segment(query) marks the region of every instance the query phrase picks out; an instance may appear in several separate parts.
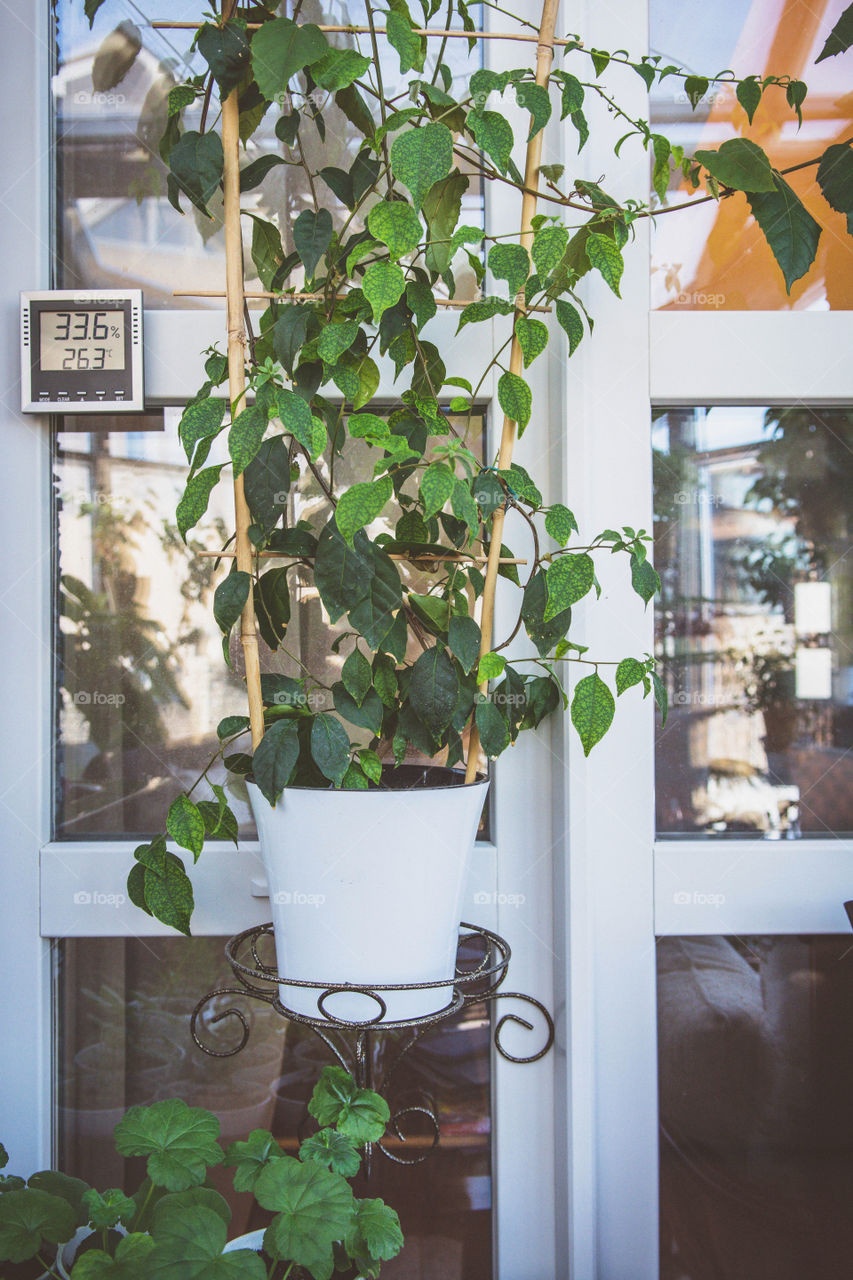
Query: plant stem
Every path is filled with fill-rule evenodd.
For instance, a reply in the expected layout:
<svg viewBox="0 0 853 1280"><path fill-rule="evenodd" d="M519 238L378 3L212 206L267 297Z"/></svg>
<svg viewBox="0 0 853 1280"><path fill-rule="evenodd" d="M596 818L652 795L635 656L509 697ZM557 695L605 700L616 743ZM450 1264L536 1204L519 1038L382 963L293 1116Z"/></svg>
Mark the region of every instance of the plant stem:
<svg viewBox="0 0 853 1280"><path fill-rule="evenodd" d="M386 111L380 58L372 7L369 0L365 0L365 5L370 31L370 35L374 59L374 67L377 84L381 123L384 127L386 121ZM390 195L393 187L393 181L390 168L390 160L387 141L387 134L383 134L381 146L386 169L387 188Z"/></svg>

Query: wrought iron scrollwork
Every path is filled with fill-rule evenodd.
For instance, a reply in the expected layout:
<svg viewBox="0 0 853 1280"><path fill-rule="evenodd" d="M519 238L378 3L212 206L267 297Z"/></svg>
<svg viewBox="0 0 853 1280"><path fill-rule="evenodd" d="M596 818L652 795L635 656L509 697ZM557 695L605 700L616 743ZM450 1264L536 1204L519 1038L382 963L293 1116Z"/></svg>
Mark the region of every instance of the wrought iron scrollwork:
<svg viewBox="0 0 853 1280"><path fill-rule="evenodd" d="M508 1021L532 1032L535 1025L517 1013L503 1013L494 1029L495 1050L506 1060L521 1065L542 1059L554 1044L555 1028L549 1011L539 1000L523 993L501 991L512 955L508 943L490 930L463 922L460 944L482 943L482 955L471 968L457 964L453 979L426 983L360 985L347 983L334 984L279 977L276 966L263 960L264 949L272 944L273 928L271 922L242 932L226 943L225 955L239 985L218 987L198 1001L191 1015L190 1028L194 1042L204 1053L217 1058L235 1057L247 1044L250 1036L250 1020L238 1005L212 1011L212 1004L219 998L259 1000L272 1006L280 1016L307 1026L324 1042L334 1060L351 1073L361 1087L369 1087L387 1097L397 1068L426 1031L469 1006L509 998L531 1005L543 1016L547 1030L546 1044L537 1052L523 1057L510 1053L500 1040ZM427 1121L432 1139L428 1148L412 1156L387 1149L384 1139L376 1145L386 1158L397 1164L416 1164L427 1158L441 1140L435 1104L424 1096L392 1108L390 1127L400 1144L406 1144L405 1121L419 1115ZM405 1020L387 1021L388 1003L383 993L431 989L451 990L447 1004L434 1013ZM379 1012L370 1018L349 1021L332 1015L325 1002L340 994L363 996L374 1001ZM241 1031L238 1045L220 1050L201 1032L230 1018L237 1018ZM283 985L316 991L317 1014L311 1017L291 1009L282 1000ZM389 1031L404 1032L395 1044L393 1057L383 1065L381 1080L374 1079L374 1036ZM372 1151L368 1148L366 1167L370 1171Z"/></svg>

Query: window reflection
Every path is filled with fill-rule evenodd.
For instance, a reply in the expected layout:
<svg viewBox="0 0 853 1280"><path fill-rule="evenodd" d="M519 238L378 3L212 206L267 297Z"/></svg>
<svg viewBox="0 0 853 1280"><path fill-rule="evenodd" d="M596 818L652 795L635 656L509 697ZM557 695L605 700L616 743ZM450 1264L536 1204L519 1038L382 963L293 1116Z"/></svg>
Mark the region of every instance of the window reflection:
<svg viewBox="0 0 853 1280"><path fill-rule="evenodd" d="M658 939L658 986L660 1125L661 1280L847 1280L853 1248L853 1102L849 1085L853 1068L853 953L849 936L734 938L711 936Z"/></svg>
<svg viewBox="0 0 853 1280"><path fill-rule="evenodd" d="M853 601L849 563L853 482L853 409L772 408L666 409L657 412L653 435L655 491L655 555L663 586L657 609L657 645L668 688L671 716L657 738L657 825L660 833L753 834L779 838L853 831Z"/></svg>
<svg viewBox="0 0 853 1280"><path fill-rule="evenodd" d="M190 1037L189 1017L198 998L213 987L234 985L219 938L161 939L70 939L59 945L59 1059L58 1068L59 1168L99 1186L133 1186L140 1160L128 1161L115 1154L111 1131L127 1108L175 1096L218 1115L223 1143L246 1139L254 1128L268 1129L286 1152L294 1153L300 1139L317 1127L307 1114L307 1103L322 1067L332 1061L329 1051L310 1030L280 1018L267 1004L237 998L251 1029L246 1049L234 1057L215 1059L200 1052ZM394 1077L389 1099L397 1106L432 1104L441 1126L441 1143L424 1162L405 1168L376 1155L371 1181L355 1184L356 1195L383 1198L399 1212L406 1243L403 1253L381 1270L391 1280L417 1280L432 1274L447 1280L491 1280L491 1233L490 1021L487 1006L471 1006L463 1015L431 1030L405 1057ZM271 1215L258 1211L247 1194L235 1194L228 1170L214 1168L210 1178L232 1206L231 1236L265 1226ZM432 1129L416 1117L401 1122L407 1143L390 1138L388 1148L403 1160L425 1153L432 1143ZM210 1045L224 1052L235 1044L234 1019L211 1020L227 1006L223 998L203 1024ZM476 942L459 962L471 968L481 959ZM393 1048L383 1037L376 1068Z"/></svg>
<svg viewBox="0 0 853 1280"><path fill-rule="evenodd" d="M680 79L667 78L653 89L650 105L652 126L691 156L699 148L713 149L740 132L762 146L780 171L819 156L827 146L849 138L851 119L849 68L839 57L813 64L846 5L844 0L728 0L712 5L676 0L653 0L650 9L651 52L690 71L714 74L730 67L737 76L777 74L803 79L809 87L800 130L781 90L768 90L750 125L731 88L716 84L693 111ZM724 310L850 309L853 304L853 256L843 217L832 210L820 194L813 166L785 178L824 228L813 268L786 293L781 273L743 197L703 204L690 212L658 218L654 225L652 264L652 306L665 309ZM685 185L672 183L666 203L681 203L692 191Z"/></svg>

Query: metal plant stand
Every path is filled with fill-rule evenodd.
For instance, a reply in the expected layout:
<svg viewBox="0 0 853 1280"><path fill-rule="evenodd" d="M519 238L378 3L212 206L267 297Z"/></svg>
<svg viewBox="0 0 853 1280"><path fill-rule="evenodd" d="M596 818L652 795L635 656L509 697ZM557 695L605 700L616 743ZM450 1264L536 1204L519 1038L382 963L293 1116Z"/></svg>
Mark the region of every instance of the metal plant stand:
<svg viewBox="0 0 853 1280"><path fill-rule="evenodd" d="M454 979L428 983L363 985L343 983L337 985L286 978L286 986L317 990L317 1017L309 1017L288 1008L282 1001L277 968L262 958L261 948L273 944L272 922L246 930L230 939L224 950L238 985L215 988L198 1001L191 1015L190 1030L197 1047L212 1057L224 1058L236 1055L246 1046L250 1035L249 1022L242 1010L233 1006L204 1014L210 1004L225 997L243 997L268 1003L282 1017L307 1026L324 1042L334 1059L352 1075L360 1087L373 1089L390 1101L388 1094L396 1070L412 1048L429 1029L457 1015L466 1007L503 998L519 1000L539 1010L547 1029L546 1043L537 1052L524 1056L513 1055L502 1045L501 1034L507 1021L533 1032L533 1024L515 1013L505 1013L494 1026L494 1045L503 1058L514 1063L532 1063L546 1056L554 1042L554 1021L544 1004L529 995L499 989L507 976L511 953L508 943L492 931L462 921L460 944L482 943L482 957L472 968L461 968L458 959ZM383 1020L387 1008L383 992L429 990L434 987L451 992L447 1004L437 1012L418 1018L396 1021ZM401 1142L406 1142L402 1129L404 1118L418 1115L426 1118L432 1131L431 1147L424 1153L408 1159L388 1150L381 1142L376 1144L384 1156L397 1164L414 1164L424 1160L439 1142L440 1132L434 1104L425 1094L421 1099L392 1109L391 1128ZM341 993L361 995L375 1002L377 1012L372 1017L357 1021L340 1019L328 1012L327 1001ZM206 1043L201 1032L205 1024L213 1026L228 1018L237 1018L241 1028L239 1042L232 1048L223 1050ZM386 1061L377 1069L377 1038L388 1032L401 1032ZM372 1153L368 1147L366 1165L369 1174Z"/></svg>

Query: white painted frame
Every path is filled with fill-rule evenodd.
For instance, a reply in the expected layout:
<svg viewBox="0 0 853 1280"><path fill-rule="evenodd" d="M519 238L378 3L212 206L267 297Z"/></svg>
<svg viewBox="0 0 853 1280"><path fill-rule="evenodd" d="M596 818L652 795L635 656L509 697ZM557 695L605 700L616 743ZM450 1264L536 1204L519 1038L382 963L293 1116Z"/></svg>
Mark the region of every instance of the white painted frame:
<svg viewBox="0 0 853 1280"><path fill-rule="evenodd" d="M14 480L0 509L0 528L8 552L0 569L0 671L8 731L0 741L4 783L0 792L7 828L0 850L0 874L5 891L0 898L0 1024L15 1031L0 1038L0 1132L18 1172L47 1167L52 1159L51 1072L54 1054L51 1002L50 938L79 936L148 936L170 932L121 901L133 845L125 841L51 842L51 738L53 731L51 636L51 462L48 418L19 414L18 292L50 286L49 0L22 0L6 12L9 29L0 49L0 70L11 98L27 105L3 140L3 171L13 176L0 200L7 215L2 292L7 339L0 359L6 374L3 407L6 446ZM508 985L554 1007L551 852L554 841L550 785L555 762L546 733L521 745L495 771L495 821L499 845L479 845L474 857L467 916L502 932L515 951ZM550 1280L557 1272L554 1188L556 1181L553 1105L556 1053L527 1067L493 1056L495 1280ZM149 400L174 403L195 392L203 378L201 350L225 334L221 312L146 312L145 382ZM197 933L227 935L269 916L255 845L245 842L236 857L232 847L210 846L194 875L198 904ZM495 335L492 322L466 330L454 343L457 368L474 367ZM544 1029L538 1024L531 1035L508 1025L503 1042L515 1054L528 1054L544 1044ZM543 362L531 379L537 404L557 401ZM496 626L505 633L515 620L508 596L499 595ZM445 314L432 321L435 330L454 331L457 317ZM518 214L501 200L502 230L517 223ZM522 463L536 453L533 430L517 454ZM482 388L480 399L491 407L497 382L493 375ZM497 1014L527 1012L508 1000ZM387 380L378 392L394 399L393 385ZM487 46L489 59L503 56L493 42ZM494 217L490 190L486 217Z"/></svg>

